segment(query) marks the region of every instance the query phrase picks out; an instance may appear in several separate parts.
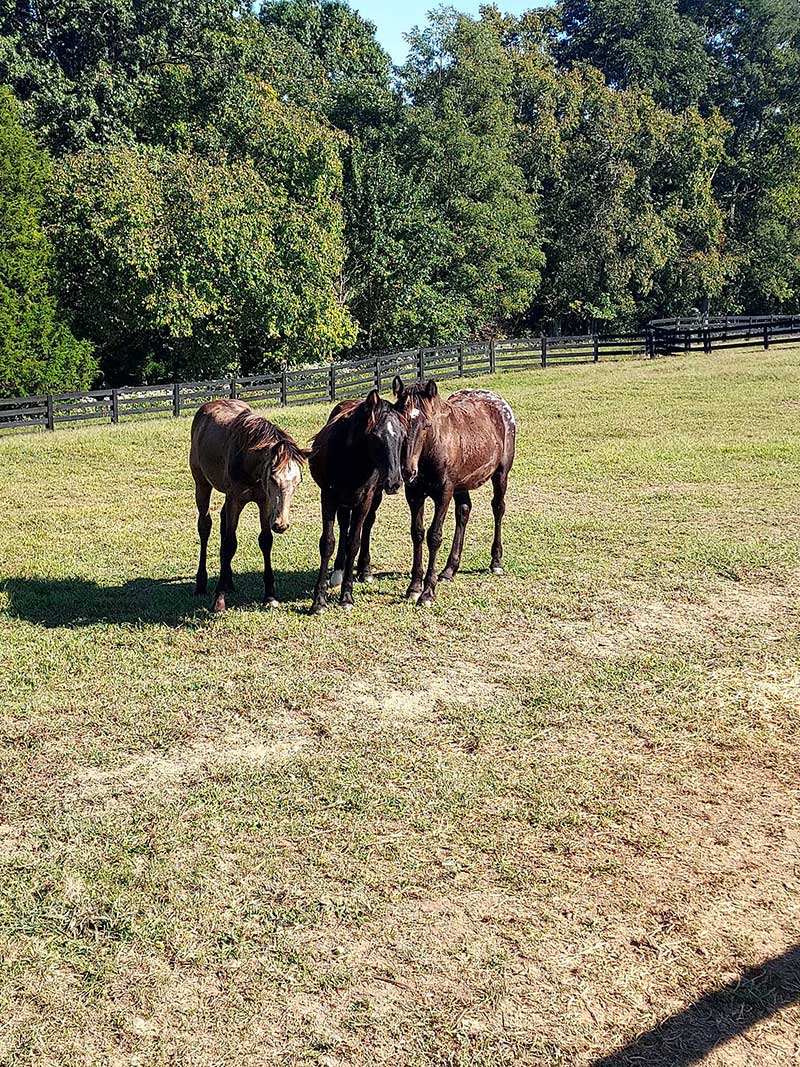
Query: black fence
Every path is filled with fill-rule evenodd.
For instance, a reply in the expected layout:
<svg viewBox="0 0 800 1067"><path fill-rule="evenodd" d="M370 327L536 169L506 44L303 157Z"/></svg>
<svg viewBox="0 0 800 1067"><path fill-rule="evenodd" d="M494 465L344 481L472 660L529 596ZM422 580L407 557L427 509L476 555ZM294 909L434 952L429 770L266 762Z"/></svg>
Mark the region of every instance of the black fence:
<svg viewBox="0 0 800 1067"><path fill-rule="evenodd" d="M768 349L772 345L800 343L800 316L740 316L727 315L699 318L679 318L654 320L648 325L649 356L675 355L686 351L701 350L707 352L734 348L757 347Z"/></svg>
<svg viewBox="0 0 800 1067"><path fill-rule="evenodd" d="M387 391L395 374L411 380L423 380L430 377L458 378L534 368L635 358L669 356L692 350L706 351L751 345L769 348L771 344L800 343L800 316L728 316L702 319L678 318L652 321L644 332L606 337L595 335L546 337L542 336L434 346L307 368L294 368L259 375L217 380L128 387L0 400L0 431L40 429L49 430L71 423L118 423L134 418L176 416L194 411L202 402L219 397L241 398L251 404L281 406L323 402L363 395L371 388Z"/></svg>

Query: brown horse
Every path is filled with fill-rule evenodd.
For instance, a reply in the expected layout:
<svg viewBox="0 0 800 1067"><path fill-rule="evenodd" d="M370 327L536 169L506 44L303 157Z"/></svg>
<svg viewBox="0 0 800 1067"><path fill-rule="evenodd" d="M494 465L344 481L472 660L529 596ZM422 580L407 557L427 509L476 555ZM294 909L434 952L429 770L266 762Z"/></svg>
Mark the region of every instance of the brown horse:
<svg viewBox="0 0 800 1067"><path fill-rule="evenodd" d="M404 420L393 405L381 399L376 389L372 390L364 400L345 400L334 408L326 424L313 440L309 470L322 491L322 534L320 540L320 568L312 605L312 613L320 613L326 606L327 568L335 546L334 525L338 514L340 531L340 543L331 585L341 582L340 604L347 609L352 608L355 562L357 555L359 579L368 580L370 568L369 551L370 534L383 493L395 494L402 484L401 451L405 436Z"/></svg>
<svg viewBox="0 0 800 1067"><path fill-rule="evenodd" d="M264 604L277 606L271 558L273 533L284 533L288 527L290 503L301 480L301 467L309 455L290 436L242 401L219 399L201 405L194 418L191 431L190 466L195 482L200 553L195 592L199 595L206 592L208 576L206 566L207 546L212 524L209 509L212 487L226 496L220 516L221 533L220 572L213 603L214 611L224 611L226 594L234 590L231 563L237 547L236 532L241 511L246 503L254 501L260 509L261 527L259 542L264 558Z"/></svg>
<svg viewBox="0 0 800 1067"><path fill-rule="evenodd" d="M497 393L478 389L461 390L444 399L439 396L435 381L405 387L398 376L392 384L397 408L407 421L408 429L403 472L412 521L413 561L411 582L406 595L424 607L434 602L436 587L436 559L442 540L442 528L451 500L456 497L456 529L450 555L439 579L448 581L456 575L460 564L466 527L471 509L470 492L492 479L495 530L491 553L491 572L500 575L503 550L501 530L508 476L515 456L516 422L510 405ZM427 536L429 563L423 582L424 507L426 497L433 498L435 511Z"/></svg>

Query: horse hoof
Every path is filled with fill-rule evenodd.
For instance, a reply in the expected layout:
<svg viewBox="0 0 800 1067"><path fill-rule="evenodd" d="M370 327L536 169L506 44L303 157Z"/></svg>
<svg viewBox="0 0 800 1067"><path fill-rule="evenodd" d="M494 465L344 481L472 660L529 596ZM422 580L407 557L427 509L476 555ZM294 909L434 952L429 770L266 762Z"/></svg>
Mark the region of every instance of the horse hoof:
<svg viewBox="0 0 800 1067"><path fill-rule="evenodd" d="M432 606L434 602L434 598L430 594L426 594L420 596L416 603L417 603L417 607L423 608Z"/></svg>
<svg viewBox="0 0 800 1067"><path fill-rule="evenodd" d="M446 572L442 572L439 576L438 581L452 581L454 576L451 574Z"/></svg>
<svg viewBox="0 0 800 1067"><path fill-rule="evenodd" d="M309 611L313 615L319 615L323 613L328 607L327 603L314 603Z"/></svg>
<svg viewBox="0 0 800 1067"><path fill-rule="evenodd" d="M329 577L328 586L331 589L335 589L341 586L343 579L343 570L334 570Z"/></svg>
<svg viewBox="0 0 800 1067"><path fill-rule="evenodd" d="M354 608L354 604L351 602L341 602L340 605L341 610L348 612L352 611Z"/></svg>
<svg viewBox="0 0 800 1067"><path fill-rule="evenodd" d="M373 584L375 579L372 574L366 574L368 575L359 576L358 580L366 584Z"/></svg>
<svg viewBox="0 0 800 1067"><path fill-rule="evenodd" d="M213 611L216 613L223 613L226 609L226 603L224 597L217 597L213 604Z"/></svg>
<svg viewBox="0 0 800 1067"><path fill-rule="evenodd" d="M271 608L276 608L280 606L280 604L278 600L274 598L264 599L264 606Z"/></svg>
<svg viewBox="0 0 800 1067"><path fill-rule="evenodd" d="M503 575L504 571L500 565L493 565L491 568L491 574L498 576Z"/></svg>

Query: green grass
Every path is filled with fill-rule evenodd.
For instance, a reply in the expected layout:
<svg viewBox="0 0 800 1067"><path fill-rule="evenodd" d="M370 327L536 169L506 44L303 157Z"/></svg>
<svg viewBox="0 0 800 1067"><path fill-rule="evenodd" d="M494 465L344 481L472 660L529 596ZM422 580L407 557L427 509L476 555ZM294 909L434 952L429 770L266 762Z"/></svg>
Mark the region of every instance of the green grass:
<svg viewBox="0 0 800 1067"><path fill-rule="evenodd" d="M0 439L0 691L3 695L0 812L0 1063L10 1065L406 1065L589 1064L708 989L797 941L800 816L797 788L800 623L800 350L773 351L522 373L484 380L513 403L520 429L505 526L506 576L489 575L490 489L476 492L461 573L427 612L403 602L410 556L406 502L390 497L381 508L374 538L375 585L357 586L355 611L308 615L318 556L318 491L307 475L296 499L292 529L274 548L281 608L262 610L256 509L244 510L234 566L239 592L219 618L191 594L197 551L186 418ZM742 1064L777 1063L800 1019L792 1008L763 1025L764 1060L747 1045ZM327 416L327 406L278 411L276 419L305 444ZM211 548L218 548L217 497Z"/></svg>

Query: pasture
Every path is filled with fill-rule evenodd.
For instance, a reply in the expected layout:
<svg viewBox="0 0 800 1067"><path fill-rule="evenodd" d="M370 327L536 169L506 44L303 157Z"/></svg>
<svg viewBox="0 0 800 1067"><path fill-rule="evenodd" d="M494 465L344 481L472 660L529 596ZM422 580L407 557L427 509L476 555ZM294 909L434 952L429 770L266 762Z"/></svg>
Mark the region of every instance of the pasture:
<svg viewBox="0 0 800 1067"><path fill-rule="evenodd" d="M319 493L307 473L295 499L292 528L274 547L280 608L263 610L257 509L244 509L234 567L239 592L221 617L191 596L198 551L186 418L0 439L0 684L3 731L0 814L0 1062L6 1065L389 1066L671 1065L731 1033L704 1063L762 1065L796 1063L800 1030L799 986L738 977L800 942L800 477L800 349L547 370L479 380L509 398L519 421L517 460L509 482L503 578L489 575L490 487L475 493L461 573L426 611L402 601L411 558L403 495L383 501L373 539L374 585L355 587L355 611L308 615L318 557ZM303 445L322 423L329 404L272 413ZM215 496L209 572L217 577L219 496ZM705 993L728 987L712 1012L692 1008Z"/></svg>

